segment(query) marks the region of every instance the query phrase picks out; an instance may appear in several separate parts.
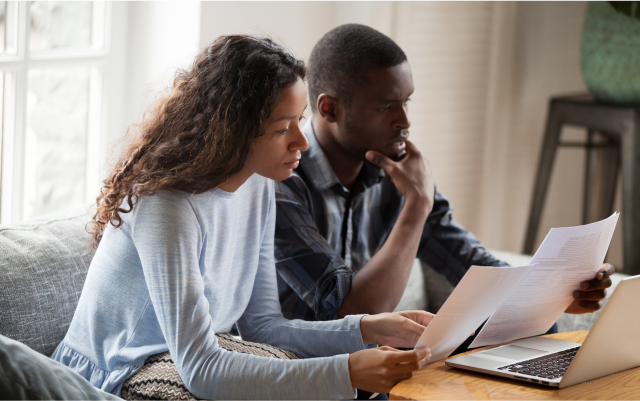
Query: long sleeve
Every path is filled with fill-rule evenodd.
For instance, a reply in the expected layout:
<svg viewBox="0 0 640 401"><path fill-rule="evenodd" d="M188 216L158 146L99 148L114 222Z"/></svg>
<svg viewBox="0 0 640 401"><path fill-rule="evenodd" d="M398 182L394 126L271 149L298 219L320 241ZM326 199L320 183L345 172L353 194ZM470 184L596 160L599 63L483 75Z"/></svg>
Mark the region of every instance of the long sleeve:
<svg viewBox="0 0 640 401"><path fill-rule="evenodd" d="M417 256L436 271L445 276L454 286L460 281L466 272L472 265L491 266L507 266L507 264L493 257L476 237L457 222L452 216L453 209L448 199L436 190L433 208L426 222L421 239Z"/></svg>
<svg viewBox="0 0 640 401"><path fill-rule="evenodd" d="M319 398L332 399L353 397L348 370L348 355L291 361L273 359L226 351L218 346L212 319L212 311L229 309L234 298L230 295L228 304L210 305L202 275L203 263L201 257L208 232L202 232L198 214L180 195L145 197L137 209L132 236L140 258L153 309L178 371L189 390L199 398L216 399L300 399ZM248 339L262 339L276 346L283 346L290 340L294 345L293 350L304 355L329 355L333 352L351 352L363 347L361 337L358 344L354 337L360 336L359 317L317 326L310 325L300 327L283 319L277 304L273 258L273 236L263 234L263 243L260 249L260 259L253 292L239 326ZM334 329L342 330L332 340L343 340L342 346L330 346L320 338ZM243 269L243 266L218 266L215 270L220 272L220 280L225 280L224 272L230 269ZM271 210L267 227L272 230L275 210Z"/></svg>
<svg viewBox="0 0 640 401"><path fill-rule="evenodd" d="M315 357L328 356L343 353L350 353L364 348L359 323L362 315L350 316L344 319L322 322L312 322L300 320L290 320L283 318L276 288L276 276L273 253L275 209L269 216L269 223L262 243L259 266L250 302L238 324L241 334L250 341L263 342L293 351L306 357Z"/></svg>
<svg viewBox="0 0 640 401"><path fill-rule="evenodd" d="M277 221L275 228L275 252L277 273L280 277L315 314L314 320L329 320L337 318L337 311L351 288L354 273L318 229L314 220L311 202L302 195L309 191L300 177L294 175L287 180L276 184ZM281 299L287 316L306 317L296 312L296 304L289 305L286 299Z"/></svg>

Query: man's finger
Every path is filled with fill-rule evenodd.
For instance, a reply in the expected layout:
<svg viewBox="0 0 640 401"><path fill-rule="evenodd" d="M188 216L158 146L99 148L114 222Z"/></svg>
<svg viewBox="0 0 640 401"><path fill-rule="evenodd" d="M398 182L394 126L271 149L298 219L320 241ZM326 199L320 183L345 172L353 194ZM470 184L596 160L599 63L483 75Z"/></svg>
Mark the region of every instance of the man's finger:
<svg viewBox="0 0 640 401"><path fill-rule="evenodd" d="M591 311L596 311L600 309L602 307L603 303L602 301L579 301L579 306L586 310Z"/></svg>
<svg viewBox="0 0 640 401"><path fill-rule="evenodd" d="M381 168L388 173L388 168L392 166L394 162L390 159L381 153L376 151L370 150L364 156L372 163Z"/></svg>
<svg viewBox="0 0 640 401"><path fill-rule="evenodd" d="M409 153L414 153L412 154L419 153L419 151L417 147L411 141L407 140L406 142L405 140L406 147L406 151Z"/></svg>
<svg viewBox="0 0 640 401"><path fill-rule="evenodd" d="M595 277L599 280L602 280L607 278L611 276L615 273L615 267L612 265L608 263L604 263L602 267L598 272Z"/></svg>
<svg viewBox="0 0 640 401"><path fill-rule="evenodd" d="M577 290L573 292L573 298L576 299L590 301L598 301L604 299L606 296L607 292L604 288L599 290L587 291L579 291Z"/></svg>
<svg viewBox="0 0 640 401"><path fill-rule="evenodd" d="M580 283L580 290L585 291L589 291L608 288L612 285L612 280L608 277L602 280L593 279L584 281Z"/></svg>

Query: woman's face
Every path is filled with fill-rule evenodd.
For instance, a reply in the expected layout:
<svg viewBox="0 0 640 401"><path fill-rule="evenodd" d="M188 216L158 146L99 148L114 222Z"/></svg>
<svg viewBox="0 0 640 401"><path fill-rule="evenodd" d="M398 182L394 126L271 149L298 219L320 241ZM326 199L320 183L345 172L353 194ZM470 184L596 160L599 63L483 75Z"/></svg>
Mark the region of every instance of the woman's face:
<svg viewBox="0 0 640 401"><path fill-rule="evenodd" d="M256 139L245 165L251 172L279 181L288 178L299 163L301 152L306 150L309 144L301 129L301 125L304 111L307 105L307 91L303 81L299 78L294 85L284 90L280 102L274 109L269 119L265 125L265 134Z"/></svg>

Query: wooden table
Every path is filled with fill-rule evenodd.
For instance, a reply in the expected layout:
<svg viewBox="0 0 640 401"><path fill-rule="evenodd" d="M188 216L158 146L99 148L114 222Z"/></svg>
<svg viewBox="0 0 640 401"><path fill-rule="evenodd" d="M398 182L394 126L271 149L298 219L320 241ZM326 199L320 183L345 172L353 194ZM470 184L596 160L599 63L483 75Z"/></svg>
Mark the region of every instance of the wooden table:
<svg viewBox="0 0 640 401"><path fill-rule="evenodd" d="M527 399L556 400L582 399L586 400L603 399L640 399L640 367L588 382L561 389L555 389L541 385L468 371L445 366L443 360L430 365L415 373L412 378L398 383L391 391L389 395L392 400L405 400L410 399L425 400L446 399L499 400L510 399L514 400ZM582 343L588 332L583 330L549 335L544 336L573 342ZM477 350L467 352L470 353L477 352Z"/></svg>

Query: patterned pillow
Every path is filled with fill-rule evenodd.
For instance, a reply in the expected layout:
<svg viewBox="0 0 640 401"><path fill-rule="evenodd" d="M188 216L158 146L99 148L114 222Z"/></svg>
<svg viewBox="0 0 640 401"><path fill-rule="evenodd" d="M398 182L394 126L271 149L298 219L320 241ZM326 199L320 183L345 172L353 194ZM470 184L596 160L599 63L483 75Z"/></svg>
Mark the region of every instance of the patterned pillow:
<svg viewBox="0 0 640 401"><path fill-rule="evenodd" d="M66 334L77 306L94 250L89 247L90 237L84 226L91 220L92 212L85 207L79 207L9 225L0 225L0 334L22 343L47 357L51 355Z"/></svg>
<svg viewBox="0 0 640 401"><path fill-rule="evenodd" d="M198 400L188 390L180 377L169 352L153 355L146 360L144 366L136 373L124 382L121 391L121 398L128 400ZM284 350L268 345L239 340L229 334L217 334L218 345L226 350L279 359L303 359L293 352Z"/></svg>

